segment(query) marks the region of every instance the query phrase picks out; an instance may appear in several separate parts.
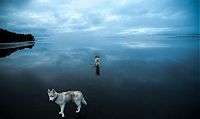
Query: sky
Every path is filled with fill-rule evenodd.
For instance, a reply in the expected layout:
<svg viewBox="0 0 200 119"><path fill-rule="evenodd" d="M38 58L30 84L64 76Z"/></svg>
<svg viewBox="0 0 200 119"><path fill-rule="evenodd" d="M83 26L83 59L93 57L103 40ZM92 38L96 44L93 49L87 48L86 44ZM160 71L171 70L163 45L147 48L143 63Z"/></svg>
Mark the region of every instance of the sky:
<svg viewBox="0 0 200 119"><path fill-rule="evenodd" d="M56 33L62 33L83 32L104 34L121 35L149 34L181 33L199 33L199 0L132 0L0 0L0 27L6 29L17 32L21 32L23 33L30 32L35 34Z"/></svg>

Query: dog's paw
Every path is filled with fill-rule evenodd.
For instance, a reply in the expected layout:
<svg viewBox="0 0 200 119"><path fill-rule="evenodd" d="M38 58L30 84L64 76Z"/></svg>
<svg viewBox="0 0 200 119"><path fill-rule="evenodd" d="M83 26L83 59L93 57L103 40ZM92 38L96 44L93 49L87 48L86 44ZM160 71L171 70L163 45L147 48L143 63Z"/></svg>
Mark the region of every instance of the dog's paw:
<svg viewBox="0 0 200 119"><path fill-rule="evenodd" d="M81 111L79 110L77 111L75 112L78 113Z"/></svg>
<svg viewBox="0 0 200 119"><path fill-rule="evenodd" d="M62 116L64 119L65 116L62 112Z"/></svg>
<svg viewBox="0 0 200 119"><path fill-rule="evenodd" d="M59 112L59 114L62 114L62 112Z"/></svg>

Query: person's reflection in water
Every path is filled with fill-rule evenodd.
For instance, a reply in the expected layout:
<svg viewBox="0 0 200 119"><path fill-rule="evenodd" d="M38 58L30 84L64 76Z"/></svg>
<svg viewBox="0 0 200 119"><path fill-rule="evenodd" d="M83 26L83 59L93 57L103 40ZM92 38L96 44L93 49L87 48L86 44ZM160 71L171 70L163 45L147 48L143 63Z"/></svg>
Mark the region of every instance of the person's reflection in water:
<svg viewBox="0 0 200 119"><path fill-rule="evenodd" d="M100 76L100 66L98 65L94 66L96 67L96 75L99 76Z"/></svg>

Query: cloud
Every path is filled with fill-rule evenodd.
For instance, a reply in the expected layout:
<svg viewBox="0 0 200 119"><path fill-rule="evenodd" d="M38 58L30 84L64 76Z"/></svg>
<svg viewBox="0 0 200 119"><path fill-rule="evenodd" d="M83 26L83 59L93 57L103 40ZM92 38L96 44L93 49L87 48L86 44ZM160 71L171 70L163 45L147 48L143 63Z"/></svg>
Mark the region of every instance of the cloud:
<svg viewBox="0 0 200 119"><path fill-rule="evenodd" d="M122 31L117 34L122 35L129 35L144 34L155 34L166 33L174 31L176 29L168 28L151 28L146 27L142 28L137 28L127 29Z"/></svg>
<svg viewBox="0 0 200 119"><path fill-rule="evenodd" d="M97 31L97 32L101 29L102 34L104 32L114 34L118 33L125 34L154 34L164 32L176 32L193 33L198 32L198 19L199 15L198 11L199 5L199 0L187 0L183 1L177 0L164 0L160 1L152 0L109 0L67 0L11 0L0 0L0 14L1 12L0 20L0 27L5 28L16 31L30 32L41 33L41 30L49 32L64 32Z"/></svg>
<svg viewBox="0 0 200 119"><path fill-rule="evenodd" d="M103 27L91 27L83 30L84 31L94 31L99 30L105 28Z"/></svg>

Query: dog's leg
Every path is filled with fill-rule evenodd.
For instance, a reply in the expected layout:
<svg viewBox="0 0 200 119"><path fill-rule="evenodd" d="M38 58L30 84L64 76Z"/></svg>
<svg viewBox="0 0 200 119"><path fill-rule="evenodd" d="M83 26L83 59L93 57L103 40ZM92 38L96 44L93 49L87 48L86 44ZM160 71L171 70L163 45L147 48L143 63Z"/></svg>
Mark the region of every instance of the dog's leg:
<svg viewBox="0 0 200 119"><path fill-rule="evenodd" d="M60 104L61 111L58 113L63 115L61 116L64 117L65 117L64 112L65 104L61 105Z"/></svg>
<svg viewBox="0 0 200 119"><path fill-rule="evenodd" d="M87 103L82 95L82 99L81 102L86 105L87 105Z"/></svg>
<svg viewBox="0 0 200 119"><path fill-rule="evenodd" d="M97 66L99 66L99 62L97 60L96 65Z"/></svg>
<svg viewBox="0 0 200 119"><path fill-rule="evenodd" d="M78 107L77 106L77 110L76 113L80 112L81 106L81 101L80 100L76 100L75 102Z"/></svg>

